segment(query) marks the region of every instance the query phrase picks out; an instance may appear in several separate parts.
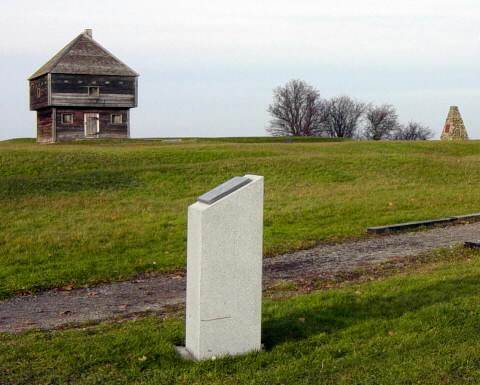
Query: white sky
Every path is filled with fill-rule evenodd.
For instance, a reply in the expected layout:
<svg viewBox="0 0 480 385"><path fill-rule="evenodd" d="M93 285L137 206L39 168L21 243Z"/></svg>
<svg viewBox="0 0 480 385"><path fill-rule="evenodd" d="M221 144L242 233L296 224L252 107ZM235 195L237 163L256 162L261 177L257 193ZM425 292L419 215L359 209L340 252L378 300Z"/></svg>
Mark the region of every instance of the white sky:
<svg viewBox="0 0 480 385"><path fill-rule="evenodd" d="M27 77L85 28L94 28L94 38L141 74L139 89L139 108L132 110L132 137L179 136L225 136L264 135L269 118L266 109L271 100L272 89L292 78L303 79L317 87L324 97L347 94L368 102L391 103L396 106L402 121L416 120L428 125L439 135L450 105L459 105L471 137L480 138L479 83L480 43L480 0L474 0L314 0L241 0L190 0L164 1L84 0L80 2L60 1L0 0L0 23L3 32L0 41L0 73L3 89L0 95L0 138L35 136L34 113L28 110Z"/></svg>

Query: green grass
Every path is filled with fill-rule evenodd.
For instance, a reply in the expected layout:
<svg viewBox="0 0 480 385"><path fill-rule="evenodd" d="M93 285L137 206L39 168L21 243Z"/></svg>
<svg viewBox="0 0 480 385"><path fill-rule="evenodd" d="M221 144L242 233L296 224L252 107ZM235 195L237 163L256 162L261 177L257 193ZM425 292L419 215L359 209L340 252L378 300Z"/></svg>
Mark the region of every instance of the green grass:
<svg viewBox="0 0 480 385"><path fill-rule="evenodd" d="M458 251L439 254L432 259L436 262L418 265L407 272L377 281L352 285L278 301L268 300L263 303L263 335L266 351L235 358L225 358L198 363L181 361L176 355L173 346L182 343L184 336L183 319L173 318L163 321L153 318L60 331L44 332L30 332L19 335L0 335L0 384L30 384L213 384L480 384L480 252Z"/></svg>
<svg viewBox="0 0 480 385"><path fill-rule="evenodd" d="M253 173L265 176L265 253L269 255L311 246L318 242L363 236L367 226L477 212L480 206L480 142L449 143L431 142L412 143L400 142L317 142L303 139L301 143L282 143L283 138L254 139L214 139L189 139L182 142L162 142L158 140L104 141L57 145L38 145L28 140L0 142L0 299L16 292L37 290L72 283L77 285L128 278L142 272L173 270L185 266L186 209L200 194L233 176Z"/></svg>

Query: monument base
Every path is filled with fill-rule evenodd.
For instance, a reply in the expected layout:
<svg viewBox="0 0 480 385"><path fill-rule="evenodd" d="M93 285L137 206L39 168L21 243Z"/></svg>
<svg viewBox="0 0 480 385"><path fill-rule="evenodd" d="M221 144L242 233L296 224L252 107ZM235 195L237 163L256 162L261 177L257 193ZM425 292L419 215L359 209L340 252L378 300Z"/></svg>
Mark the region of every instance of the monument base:
<svg viewBox="0 0 480 385"><path fill-rule="evenodd" d="M190 361L196 361L196 360L192 354L187 350L185 346L175 346L175 349L177 353L182 359Z"/></svg>
<svg viewBox="0 0 480 385"><path fill-rule="evenodd" d="M175 346L175 350L179 356L183 359L187 361L201 361L194 357L190 351L187 350L185 346ZM265 349L264 344L261 344L261 349L258 351L263 352ZM208 358L212 360L213 360L217 358L217 357ZM251 353L251 352L247 352L249 353L244 353L246 354ZM256 350L252 351L252 352L256 352L254 351ZM204 360L208 360L208 359L207 357L207 359ZM218 358L222 358L220 357L218 357Z"/></svg>

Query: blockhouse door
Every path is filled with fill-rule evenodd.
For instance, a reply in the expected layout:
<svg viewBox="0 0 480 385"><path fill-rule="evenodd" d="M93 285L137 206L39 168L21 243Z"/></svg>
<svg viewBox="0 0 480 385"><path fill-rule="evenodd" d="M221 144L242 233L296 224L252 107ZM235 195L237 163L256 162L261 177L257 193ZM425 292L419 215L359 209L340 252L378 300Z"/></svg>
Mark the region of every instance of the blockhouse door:
<svg viewBox="0 0 480 385"><path fill-rule="evenodd" d="M99 114L97 113L85 113L84 116L85 132L85 136L88 137L96 137L99 132Z"/></svg>

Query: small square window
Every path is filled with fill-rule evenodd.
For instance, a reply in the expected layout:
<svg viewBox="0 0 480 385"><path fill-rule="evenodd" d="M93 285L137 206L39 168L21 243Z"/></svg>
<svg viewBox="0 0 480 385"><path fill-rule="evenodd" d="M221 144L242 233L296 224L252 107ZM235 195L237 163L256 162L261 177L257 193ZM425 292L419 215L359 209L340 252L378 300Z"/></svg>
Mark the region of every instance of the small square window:
<svg viewBox="0 0 480 385"><path fill-rule="evenodd" d="M64 113L60 116L62 116L62 124L73 124L73 114L71 113Z"/></svg>
<svg viewBox="0 0 480 385"><path fill-rule="evenodd" d="M123 122L123 118L122 114L112 114L111 117L111 123L114 124L122 124Z"/></svg>
<svg viewBox="0 0 480 385"><path fill-rule="evenodd" d="M89 96L98 97L99 95L99 87L88 87L88 92Z"/></svg>

